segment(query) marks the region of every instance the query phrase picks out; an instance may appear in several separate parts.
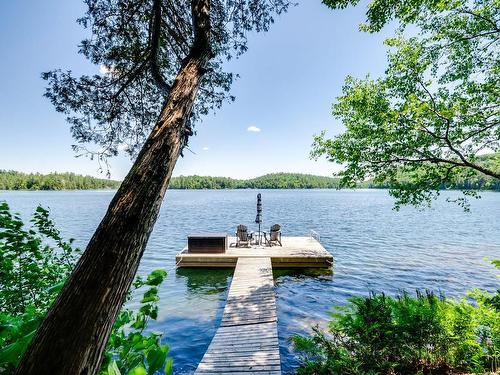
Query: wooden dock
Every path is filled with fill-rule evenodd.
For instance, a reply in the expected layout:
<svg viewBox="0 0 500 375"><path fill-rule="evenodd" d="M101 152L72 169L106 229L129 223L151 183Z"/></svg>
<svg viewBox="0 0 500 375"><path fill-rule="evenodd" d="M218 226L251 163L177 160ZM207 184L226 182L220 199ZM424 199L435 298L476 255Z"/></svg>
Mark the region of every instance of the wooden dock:
<svg viewBox="0 0 500 375"><path fill-rule="evenodd" d="M176 258L176 262L179 267L203 267L207 268L222 267L235 267L238 260L244 258L267 257L271 259L272 266L275 268L303 268L301 267L313 268L317 267L326 268L331 267L333 262L333 257L315 238L309 237L282 237L282 246L277 246L269 247L265 246L235 247L236 237L229 237L230 248L224 253L216 254L193 254L187 252L187 247L177 254Z"/></svg>
<svg viewBox="0 0 500 375"><path fill-rule="evenodd" d="M236 238L230 237L228 250L224 253L207 254L189 253L186 248L175 257L178 267L236 267L233 276L220 326L195 372L199 375L221 374L230 375L241 375L251 373L258 373L258 375L280 375L281 371L277 325L277 314L272 271L272 267L291 268L303 267L312 268L332 268L333 256L314 237L282 237L282 246L269 247L265 246L236 247Z"/></svg>
<svg viewBox="0 0 500 375"><path fill-rule="evenodd" d="M257 256L258 257L245 256L238 258L223 314L221 324L199 365L195 374L222 374L233 375L255 373L262 375L280 375L281 370L277 326L276 304L273 285L271 257Z"/></svg>

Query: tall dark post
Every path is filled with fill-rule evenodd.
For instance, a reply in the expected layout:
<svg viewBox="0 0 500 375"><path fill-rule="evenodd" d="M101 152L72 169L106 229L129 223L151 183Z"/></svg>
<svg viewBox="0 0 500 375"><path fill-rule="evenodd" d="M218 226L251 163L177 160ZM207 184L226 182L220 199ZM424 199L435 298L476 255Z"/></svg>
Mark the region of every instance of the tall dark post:
<svg viewBox="0 0 500 375"><path fill-rule="evenodd" d="M262 206L261 195L262 194L258 193L257 198L257 213L255 221L259 226L259 245L261 245L261 232L262 214Z"/></svg>

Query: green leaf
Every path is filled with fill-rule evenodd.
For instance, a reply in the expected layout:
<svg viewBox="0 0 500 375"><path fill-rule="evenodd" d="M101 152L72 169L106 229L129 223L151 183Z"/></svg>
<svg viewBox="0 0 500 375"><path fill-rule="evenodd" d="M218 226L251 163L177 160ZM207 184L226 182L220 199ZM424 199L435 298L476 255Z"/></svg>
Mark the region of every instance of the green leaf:
<svg viewBox="0 0 500 375"><path fill-rule="evenodd" d="M51 294L55 294L59 293L65 284L66 280L64 280L56 284L52 285L48 288L47 287L46 291Z"/></svg>
<svg viewBox="0 0 500 375"><path fill-rule="evenodd" d="M167 276L167 272L163 269L158 269L154 270L149 274L145 283L147 285L153 286L157 286L162 283L166 276Z"/></svg>
<svg viewBox="0 0 500 375"><path fill-rule="evenodd" d="M146 320L144 314L140 313L138 313L134 322L132 325L133 328L137 329L141 329L145 328L146 322Z"/></svg>
<svg viewBox="0 0 500 375"><path fill-rule="evenodd" d="M158 295L158 290L156 287L152 287L144 293L143 299L140 301L141 303L156 302L159 300Z"/></svg>
<svg viewBox="0 0 500 375"><path fill-rule="evenodd" d="M6 346L0 350L0 365L5 364L12 364L17 367L17 365L22 355L23 355L35 333L35 330L29 334L22 337L11 344Z"/></svg>
<svg viewBox="0 0 500 375"><path fill-rule="evenodd" d="M107 374L105 375L121 375L121 373L117 365L116 361L112 360L108 365L107 370Z"/></svg>
<svg viewBox="0 0 500 375"><path fill-rule="evenodd" d="M168 350L166 346L154 346L147 352L147 359L149 367L148 371L148 375L154 375L155 372L161 369L164 365L166 358Z"/></svg>
<svg viewBox="0 0 500 375"><path fill-rule="evenodd" d="M170 375L173 374L173 358L169 357L166 362L165 366L164 371L166 375Z"/></svg>
<svg viewBox="0 0 500 375"><path fill-rule="evenodd" d="M128 372L128 375L147 375L147 373L146 368L142 365L140 365L132 369Z"/></svg>
<svg viewBox="0 0 500 375"><path fill-rule="evenodd" d="M158 315L158 306L151 304L148 304L150 303L144 305L138 310L145 315L150 317L155 320L157 319Z"/></svg>

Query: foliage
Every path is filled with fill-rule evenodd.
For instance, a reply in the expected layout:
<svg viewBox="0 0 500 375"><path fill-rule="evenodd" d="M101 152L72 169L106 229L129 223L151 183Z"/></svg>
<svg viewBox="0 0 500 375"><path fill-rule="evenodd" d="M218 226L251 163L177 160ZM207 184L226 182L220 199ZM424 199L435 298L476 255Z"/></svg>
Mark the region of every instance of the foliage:
<svg viewBox="0 0 500 375"><path fill-rule="evenodd" d="M0 170L0 190L75 190L98 189L111 189L120 187L120 182L108 179L100 179L89 176L83 176L72 173L52 173L44 175L39 173L26 173L11 171Z"/></svg>
<svg viewBox="0 0 500 375"><path fill-rule="evenodd" d="M170 189L282 189L313 189L317 188L328 189L339 188L341 179L328 177L294 173L274 173L251 179L244 180L225 177L197 176L186 176L172 177L169 185ZM452 186L443 183L439 188L442 189L448 189L452 188L466 190L470 189L485 190L500 190L500 181L484 175L477 173L472 176L464 176L457 178L456 183ZM389 188L392 186L386 182L376 182L372 180L367 180L356 184L357 188ZM482 164L492 165L496 170L500 170L500 166L495 164L500 160L500 153L493 158L486 155L480 157ZM409 179L409 176L399 172L398 178L401 180Z"/></svg>
<svg viewBox="0 0 500 375"><path fill-rule="evenodd" d="M480 300L484 304L490 306L500 312L500 288L498 288L495 294L491 295L480 290L473 290L470 295L477 300ZM494 260L490 262L497 268L500 269L500 260Z"/></svg>
<svg viewBox="0 0 500 375"><path fill-rule="evenodd" d="M378 32L388 23L394 19L398 20L403 24L411 24L416 22L421 17L423 12L427 12L431 15L442 11L456 3L452 0L414 0L398 1L376 0L371 0L368 4L366 15L367 18L366 23L360 25L360 30L368 32ZM359 4L360 0L321 0L324 4L333 9L343 9L350 5L355 6Z"/></svg>
<svg viewBox="0 0 500 375"><path fill-rule="evenodd" d="M170 182L169 188L174 189L243 189L247 188L264 189L298 189L321 188L334 188L338 187L338 183L337 179L328 177L294 173L272 173L252 179L244 180L235 179L224 177L196 176L185 176L173 177Z"/></svg>
<svg viewBox="0 0 500 375"><path fill-rule="evenodd" d="M473 174L467 173L459 173L455 178L452 185L448 182L443 182L439 187L440 190L450 189L469 190L500 190L500 180L483 174L479 172L474 172ZM479 165L483 165L492 170L500 173L500 153L495 153L478 156L477 161ZM388 181L380 182L376 182L372 180L367 180L357 184L357 187L372 188L390 188L392 187ZM401 171L397 173L397 178L400 184L407 184L411 183L411 176Z"/></svg>
<svg viewBox="0 0 500 375"><path fill-rule="evenodd" d="M49 217L48 211L40 206L36 208L31 220L33 227L28 229L24 229L24 224L19 215L11 213L6 202L0 202L0 349L0 373L11 373L19 359L26 349L43 317L52 302L75 264L79 250L72 247L73 240L65 241L60 234Z"/></svg>
<svg viewBox="0 0 500 375"><path fill-rule="evenodd" d="M115 323L109 340L104 362L99 375L138 374L154 375L158 370L168 374L172 374L172 359L167 357L169 348L167 344L161 344L161 334L153 332L146 334L144 332L150 319L156 320L158 315L158 304L159 299L157 286L162 283L167 274L165 270L159 269L151 272L146 279L137 277L133 285L133 292L144 286L148 287L140 301L141 307L136 311L125 308L121 311Z"/></svg>
<svg viewBox="0 0 500 375"><path fill-rule="evenodd" d="M0 313L0 374L5 375L12 374L21 357L26 350L43 318L43 313L30 306L21 314L15 315Z"/></svg>
<svg viewBox="0 0 500 375"><path fill-rule="evenodd" d="M136 154L155 123L167 97L177 72L194 46L193 8L198 1L136 0L84 0L88 11L77 22L90 32L90 36L81 42L79 52L93 64L100 66L101 74L73 76L71 71L56 70L41 74L42 78L49 81L45 96L51 100L57 111L66 114L74 139L79 143L73 148L81 154L97 155L100 162L122 150L131 155ZM221 106L224 101L235 99L228 94L234 77L232 73L224 71L224 62L242 54L247 50L247 36L249 31L263 32L268 30L275 17L286 11L291 4L288 0L210 0L210 37L212 55L204 74L193 113L193 120ZM87 143L94 143L100 146L99 152L87 149ZM190 129L186 129L186 134L191 135Z"/></svg>
<svg viewBox="0 0 500 375"><path fill-rule="evenodd" d="M74 265L78 251L72 248L73 238L67 242L62 239L59 231L55 228L54 223L50 220L48 211L40 206L37 207L31 221L34 226L30 229L24 229L24 225L20 217L16 214L11 214L7 202L0 202L0 313L16 315L24 313L28 307L32 307L35 312L43 311L51 302L58 285L62 285Z"/></svg>
<svg viewBox="0 0 500 375"><path fill-rule="evenodd" d="M302 354L302 366L298 369L298 374L438 374L459 373L463 371L482 372L500 370L500 312L480 300L473 304L465 300L457 301L438 297L429 292L423 293L417 292L416 297L405 293L395 299L382 294L371 294L367 297L352 297L347 306L335 308L327 334L315 326L311 336L297 336L293 338L295 349Z"/></svg>
<svg viewBox="0 0 500 375"><path fill-rule="evenodd" d="M7 203L0 201L0 374L11 374L30 342L43 318L75 265L77 255L79 250L72 247L73 240L65 241L50 218L47 210L39 206L35 211L31 220L33 227L26 230L19 215L11 213ZM172 370L172 359L168 357L168 346L160 342L161 334L146 331L148 322L158 317L158 287L166 276L166 271L159 269L152 272L145 278L137 277L133 284L128 300L142 290L143 294L138 310L132 310L124 307L117 318L110 336L104 361L100 375L134 374L153 374L160 371L170 374Z"/></svg>
<svg viewBox="0 0 500 375"><path fill-rule="evenodd" d="M224 177L200 176L186 176L172 177L169 185L171 189L244 189L248 188L261 189L309 189L320 188L327 189L340 188L339 178L295 173L273 173L247 180ZM0 170L0 190L74 190L101 189L115 189L119 187L121 182L107 179L99 179L88 176L82 176L71 173L52 173L47 175L39 174L25 174L20 172ZM472 176L462 176L457 179L452 188L466 190L470 189L479 190L500 190L500 180L477 173ZM480 165L484 164L493 170L500 171L500 154L483 155L478 158ZM360 188L391 188L387 182L376 182L372 180L366 180L355 185ZM400 172L399 179L408 180L408 176ZM448 189L452 187L446 184L442 184L439 189Z"/></svg>
<svg viewBox="0 0 500 375"><path fill-rule="evenodd" d="M395 37L387 39L386 43L391 49L388 55L388 66L384 75L377 79L347 77L342 92L333 106L333 115L345 124L346 131L329 140L324 132L314 138L312 157L326 156L328 160L344 164L344 169L341 173L341 186L348 187L368 179L391 186L391 193L396 199L396 208L401 204L430 204L442 185L456 189L464 179L475 178L478 172L499 181L500 171L478 163L480 153L498 151L500 147L500 124L499 120L500 76L500 9L498 0L467 1L461 0L448 1L420 0L393 2L373 0L367 10L368 23L361 28L368 31L377 31L393 17L400 21L400 29ZM358 1L324 0L330 7L341 8Z"/></svg>

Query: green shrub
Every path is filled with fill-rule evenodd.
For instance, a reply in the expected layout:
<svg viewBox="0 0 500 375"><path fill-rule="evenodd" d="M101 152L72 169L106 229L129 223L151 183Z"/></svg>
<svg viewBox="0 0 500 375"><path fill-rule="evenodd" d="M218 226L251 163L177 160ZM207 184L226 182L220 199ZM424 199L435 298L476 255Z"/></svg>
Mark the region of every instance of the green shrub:
<svg viewBox="0 0 500 375"><path fill-rule="evenodd" d="M47 307L73 267L79 250L72 248L73 238L67 242L62 239L59 231L55 228L54 223L50 220L48 211L40 206L36 208L32 218L33 228L26 229L19 215L11 214L7 203L0 201L0 313L16 315L24 313L30 305L35 311L42 311Z"/></svg>
<svg viewBox="0 0 500 375"><path fill-rule="evenodd" d="M352 297L346 306L334 309L327 333L314 326L312 335L293 337L295 349L300 353L302 364L297 374L430 374L451 373L465 371L480 373L500 370L500 312L493 307L483 298L471 302L464 300L457 301L436 296L429 292L417 292L416 297L405 293L395 299L382 294L371 294L367 297Z"/></svg>
<svg viewBox="0 0 500 375"><path fill-rule="evenodd" d="M19 215L11 213L7 203L0 201L0 374L8 374L12 373L30 342L43 318L75 265L79 250L72 247L73 240L64 241L50 218L47 210L38 206L31 220L33 227L27 230ZM128 374L132 375L153 374L160 371L170 374L172 370L172 359L168 357L168 346L160 341L161 337L160 333L146 332L148 321L157 319L158 311L158 287L166 277L165 270L155 270L145 278L137 277L127 300L143 291L139 309L135 311L123 308L118 317L111 333L100 375L115 375Z"/></svg>
<svg viewBox="0 0 500 375"><path fill-rule="evenodd" d="M470 296L475 299L480 301L486 305L488 305L500 312L500 288L498 288L495 294L492 295L486 292L476 289L470 292ZM491 263L498 269L500 269L500 260L492 260ZM499 277L500 279L500 274Z"/></svg>
<svg viewBox="0 0 500 375"><path fill-rule="evenodd" d="M161 344L161 334L153 332L148 334L144 332L150 319L156 320L158 315L158 304L159 299L157 286L162 283L167 274L164 270L159 269L151 272L146 279L139 277L135 279L129 298L139 289L145 286L147 287L140 302L140 308L136 311L124 308L119 314L110 337L104 362L98 375L118 375L123 374L140 375L144 374L152 375L159 371L172 374L172 359L167 357L169 348L166 344Z"/></svg>

